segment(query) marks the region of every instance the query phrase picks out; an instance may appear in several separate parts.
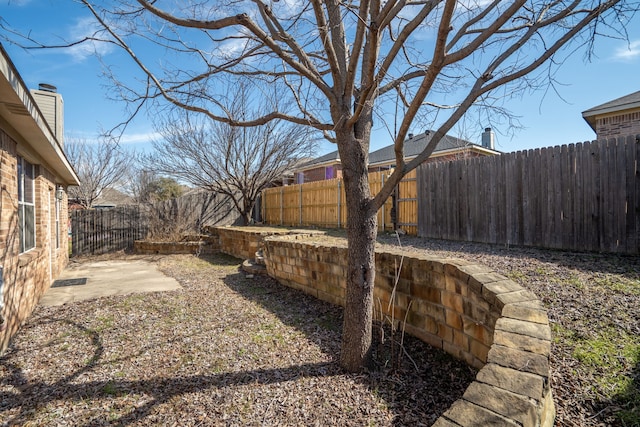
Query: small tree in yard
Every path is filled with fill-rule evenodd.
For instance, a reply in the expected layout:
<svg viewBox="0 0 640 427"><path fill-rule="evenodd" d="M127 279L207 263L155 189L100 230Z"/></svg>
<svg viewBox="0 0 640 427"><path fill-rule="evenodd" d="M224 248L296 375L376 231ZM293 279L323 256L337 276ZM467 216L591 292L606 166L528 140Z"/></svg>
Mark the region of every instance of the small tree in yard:
<svg viewBox="0 0 640 427"><path fill-rule="evenodd" d="M188 112L178 112L175 117L166 120L157 127L162 139L153 142L155 152L145 160L148 167L158 173L174 177L179 180L215 193L228 196L241 216L244 225L249 224L255 204L262 190L276 182L281 181L287 172L302 159L310 156L315 146L315 141L304 127L284 121L270 121L258 127L237 127ZM248 114L248 101L244 86L240 85L234 92L232 108L229 112L232 118Z"/></svg>
<svg viewBox="0 0 640 427"><path fill-rule="evenodd" d="M563 47L582 45L590 52L596 35L625 36L624 27L638 7L638 1L610 0L550 0L478 1L438 0L302 1L250 0L192 1L180 2L178 8L171 0L120 0L96 2L80 0L101 24L101 30L89 38L116 44L137 65L144 82L139 87L111 75L121 97L139 112L143 105L161 101L191 112L198 112L215 122L230 125L228 139L243 138L241 127L252 133L255 126L273 126L277 119L303 125L320 132L337 146L342 164L348 211L348 259L346 301L342 339L341 365L352 371L361 369L370 355L374 276L374 249L377 230L376 214L402 177L427 159L443 136L472 108L499 105L499 99L543 86L553 75L553 67L561 63ZM395 146L396 168L377 195L371 195L367 172L368 154L374 118L399 122L392 136ZM277 87L279 96L290 100L287 108L263 96L260 109L245 115L235 115L223 93L225 76L244 77L258 88ZM432 140L422 153L407 163L403 158L403 144L415 118L436 117ZM162 62L153 57L153 44L162 48ZM255 142L263 145L267 139L258 137ZM180 134L168 135L179 143ZM550 70L539 69L546 64Z"/></svg>
<svg viewBox="0 0 640 427"><path fill-rule="evenodd" d="M100 197L105 189L119 187L125 184L124 180L129 173L133 163L131 156L123 152L116 142L109 140L99 141L95 143L79 139L70 139L65 145L65 151L80 180L80 186L69 188L69 198L74 199L85 208L90 208L95 200Z"/></svg>
<svg viewBox="0 0 640 427"><path fill-rule="evenodd" d="M173 178L159 176L155 173L149 170L141 168L134 173L129 182L129 190L137 203L146 204L152 203L158 201L164 201L182 196L183 191L182 186Z"/></svg>

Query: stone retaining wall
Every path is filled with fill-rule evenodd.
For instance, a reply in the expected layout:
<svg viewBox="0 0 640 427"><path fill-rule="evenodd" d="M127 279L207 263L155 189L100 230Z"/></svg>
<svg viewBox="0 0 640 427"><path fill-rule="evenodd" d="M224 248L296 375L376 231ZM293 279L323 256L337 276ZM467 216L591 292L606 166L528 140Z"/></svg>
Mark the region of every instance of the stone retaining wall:
<svg viewBox="0 0 640 427"><path fill-rule="evenodd" d="M426 256L405 255L398 253L376 252L376 279L374 292L377 314L398 320L406 319L405 330L410 333L479 369L476 379L467 390L436 423L437 427L498 425L513 426L551 426L556 415L551 395L549 361L551 335L546 311L537 297L514 282L486 267L457 259L439 259ZM264 242L264 255L269 275L287 285L335 304L344 305L346 268L346 248L304 242L308 237L299 236L267 237Z"/></svg>
<svg viewBox="0 0 640 427"><path fill-rule="evenodd" d="M421 255L406 255L399 250L395 252L376 252L376 266L375 297L377 316L406 322L405 331L445 351L479 369L476 379L468 388L462 398L455 402L435 423L435 427L500 425L505 426L553 426L555 410L551 392L549 361L551 335L546 311L537 297L514 282L484 266L458 259L442 259ZM314 242L313 235L318 232L264 229L257 227L216 227L208 230L219 242L219 251L240 258L253 258L256 251L263 248L268 274L282 283L337 305L344 305L346 268L346 246L331 246Z"/></svg>
<svg viewBox="0 0 640 427"><path fill-rule="evenodd" d="M219 239L215 236L209 236L200 240L191 240L180 242L165 242L143 241L134 241L134 253L147 255L160 254L164 255L169 254L210 254L220 252Z"/></svg>
<svg viewBox="0 0 640 427"><path fill-rule="evenodd" d="M204 228L205 232L219 239L220 252L242 259L253 259L257 251L261 249L265 238L271 236L297 235L302 236L307 236L315 234L322 234L322 232L311 230L279 229L268 227L238 227L230 226L226 227L213 226Z"/></svg>

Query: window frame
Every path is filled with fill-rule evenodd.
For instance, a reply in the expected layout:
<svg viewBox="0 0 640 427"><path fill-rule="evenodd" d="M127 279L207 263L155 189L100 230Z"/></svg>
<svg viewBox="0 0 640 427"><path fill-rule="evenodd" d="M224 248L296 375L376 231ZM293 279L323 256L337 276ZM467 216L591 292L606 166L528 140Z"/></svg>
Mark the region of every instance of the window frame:
<svg viewBox="0 0 640 427"><path fill-rule="evenodd" d="M19 155L17 161L18 206L18 217L19 249L20 254L26 253L36 248L36 209L35 202L36 170L35 165L29 162Z"/></svg>

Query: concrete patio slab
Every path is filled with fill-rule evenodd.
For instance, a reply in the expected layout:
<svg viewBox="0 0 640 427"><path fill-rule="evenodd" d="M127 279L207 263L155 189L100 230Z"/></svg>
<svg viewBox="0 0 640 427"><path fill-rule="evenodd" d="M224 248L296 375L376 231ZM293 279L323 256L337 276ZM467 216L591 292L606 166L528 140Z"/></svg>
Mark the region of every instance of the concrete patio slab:
<svg viewBox="0 0 640 427"><path fill-rule="evenodd" d="M107 260L82 263L70 263L53 285L42 297L39 304L46 306L55 306L73 302L113 295L175 290L182 288L176 280L165 275L158 270L156 264L148 261L140 260Z"/></svg>

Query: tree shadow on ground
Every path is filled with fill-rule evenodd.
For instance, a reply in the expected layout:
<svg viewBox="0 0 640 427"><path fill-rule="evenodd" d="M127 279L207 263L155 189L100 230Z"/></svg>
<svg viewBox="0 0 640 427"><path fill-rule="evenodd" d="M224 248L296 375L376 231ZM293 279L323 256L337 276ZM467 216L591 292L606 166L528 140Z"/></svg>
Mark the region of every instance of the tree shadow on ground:
<svg viewBox="0 0 640 427"><path fill-rule="evenodd" d="M154 423L166 408L163 404L175 408L175 400L190 400L191 394L204 391L222 406L235 399L231 391L238 386L259 387L273 385L284 387L300 379L345 376L341 384L361 383L392 412L394 425L430 425L462 394L475 375L475 371L446 354L410 337L405 337L404 347L408 355L391 367L388 348L380 339L380 329L376 329L375 347L377 366L365 374L345 374L336 361L339 350L342 309L282 285L267 277L247 278L245 274L232 269L222 280L230 289L273 314L281 321L308 336L320 350L333 357L328 362L294 364L275 368L265 367L235 371L213 372L209 369L203 372L169 375L163 372L153 376L120 378L112 374L106 377L93 369L105 365L113 365L128 359L136 359L140 354L162 351L162 342L145 343L133 353L118 357L106 356L104 336L100 329L87 327L83 321L72 320L73 312L67 316L47 315L33 318L25 329L46 324L60 337L43 337L43 341L27 348L48 355L52 362L48 368L58 371L52 378L43 379L12 358L13 349L0 359L0 410L3 425L24 425L35 421L35 416L46 406L46 416L56 417L56 402L70 402L84 417L73 422L80 426L109 425L119 426ZM72 368L58 369L55 361L59 358L72 356L60 348L61 341L67 340L69 336L79 336L87 346ZM239 259L217 255L208 261L226 269L239 265ZM124 404L128 396L134 396L135 404ZM215 416L216 405L207 409ZM108 408L116 404L114 412ZM310 387L309 396L315 394ZM350 415L339 413L347 419ZM345 410L338 404L338 411Z"/></svg>
<svg viewBox="0 0 640 427"><path fill-rule="evenodd" d="M125 415L110 420L108 424L115 426L127 426L148 416L158 406L178 396L213 388L223 389L232 385L256 384L261 385L291 381L303 376L308 377L323 377L334 374L327 363L323 363L295 366L286 368L254 370L246 372L185 376L166 378L158 377L146 380L115 380L74 382L74 380L87 371L100 359L103 349L97 334L89 331L93 337L95 346L94 356L83 368L53 383L41 382L29 382L21 367L9 362L7 354L0 360L9 374L0 380L2 386L13 386L15 392L0 392L0 413L20 408L19 413L9 419L4 419L3 425L26 425L30 419L31 415L37 408L55 401L74 401L80 403L94 399L109 399L119 395L139 394L151 396L150 400L137 407ZM81 425L90 426L98 424L103 425L105 420L95 419ZM83 328L75 323L74 327Z"/></svg>
<svg viewBox="0 0 640 427"><path fill-rule="evenodd" d="M598 409L598 417L610 425L617 425L627 427L640 427L640 347L638 347L635 354L636 364L629 376L630 380L610 401L599 402Z"/></svg>
<svg viewBox="0 0 640 427"><path fill-rule="evenodd" d="M401 330L391 331L388 323L377 322L374 326L373 364L358 380L383 399L394 414L394 425L430 425L451 406L454 401L460 398L468 386L475 378L476 370L439 349L434 348L414 337L403 334ZM301 291L284 286L268 276L258 276L249 280L242 271L225 277L224 282L232 289L277 316L283 323L305 333L309 338L317 337L317 330L322 329L326 334L324 339L315 341L322 351L333 356L332 367L339 372L338 358L341 336L343 309L308 295Z"/></svg>

